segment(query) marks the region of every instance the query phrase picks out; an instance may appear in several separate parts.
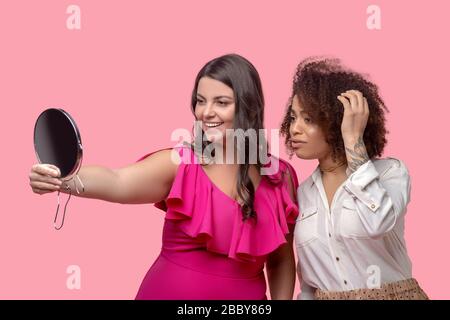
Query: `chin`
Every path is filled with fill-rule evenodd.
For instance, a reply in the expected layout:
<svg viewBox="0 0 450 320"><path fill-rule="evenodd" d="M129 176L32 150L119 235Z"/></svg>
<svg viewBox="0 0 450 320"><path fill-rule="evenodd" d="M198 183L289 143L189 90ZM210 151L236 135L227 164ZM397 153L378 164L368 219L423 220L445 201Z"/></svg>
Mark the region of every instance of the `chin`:
<svg viewBox="0 0 450 320"><path fill-rule="evenodd" d="M300 150L295 150L294 153L298 158L305 160L313 160L318 158L314 155L309 154L305 153Z"/></svg>

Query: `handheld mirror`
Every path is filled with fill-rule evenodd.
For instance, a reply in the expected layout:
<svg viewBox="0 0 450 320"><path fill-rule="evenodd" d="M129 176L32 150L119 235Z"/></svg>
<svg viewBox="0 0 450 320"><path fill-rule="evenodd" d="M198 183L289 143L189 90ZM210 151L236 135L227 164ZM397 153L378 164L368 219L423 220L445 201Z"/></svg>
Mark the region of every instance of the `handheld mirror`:
<svg viewBox="0 0 450 320"><path fill-rule="evenodd" d="M84 192L84 187L80 179L77 174L81 166L83 151L80 133L74 119L65 111L61 109L51 108L42 112L37 119L34 128L34 146L37 159L41 164L51 164L59 168L61 173L60 178L64 181L68 181L75 177L77 178ZM67 204L71 197L72 191L68 184L66 188L69 192L69 197L64 208L64 212L60 226L58 227L56 222L58 217L60 203L59 199L60 191L58 191L58 203L54 223L54 227L58 230L62 228L64 221ZM74 178L76 191L79 195L80 191Z"/></svg>

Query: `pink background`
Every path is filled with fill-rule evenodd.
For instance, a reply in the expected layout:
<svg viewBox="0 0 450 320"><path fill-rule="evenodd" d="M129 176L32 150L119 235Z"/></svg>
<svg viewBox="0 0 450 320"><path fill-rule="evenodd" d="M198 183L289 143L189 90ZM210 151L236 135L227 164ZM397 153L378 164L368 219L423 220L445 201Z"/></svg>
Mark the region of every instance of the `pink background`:
<svg viewBox="0 0 450 320"><path fill-rule="evenodd" d="M433 299L450 298L449 258L448 163L448 98L449 50L447 46L449 6L447 1L220 1L200 0L178 1L1 1L0 6L0 86L2 166L0 229L0 299L133 299L144 275L159 252L164 214L151 205L122 205L87 199L70 199L65 228L58 232L51 227L56 204L56 193L40 196L30 192L28 172L36 160L32 142L34 122L41 111L48 107L60 107L70 112L80 127L85 150L84 164L97 164L114 168L130 164L146 153L172 145L170 134L174 128L191 128L192 118L189 108L190 95L196 73L208 60L226 53L237 52L254 63L262 78L266 100L266 128L278 128L289 93L293 72L298 62L309 55L328 54L342 58L343 62L357 70L368 73L379 86L391 112L388 116L389 142L385 155L404 159L413 178L412 197L407 218L406 238L415 276ZM372 3L381 7L381 31L371 31L366 28L366 9ZM81 30L66 29L66 9L71 3L81 7ZM81 290L69 290L66 286L68 265L78 265L81 269ZM311 172L317 163L292 160L302 182Z"/></svg>

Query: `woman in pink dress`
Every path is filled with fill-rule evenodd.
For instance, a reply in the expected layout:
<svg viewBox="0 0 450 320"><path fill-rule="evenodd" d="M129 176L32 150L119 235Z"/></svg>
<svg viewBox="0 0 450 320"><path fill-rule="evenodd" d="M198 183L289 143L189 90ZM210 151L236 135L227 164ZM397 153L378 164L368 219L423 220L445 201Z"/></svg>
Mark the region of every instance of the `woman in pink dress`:
<svg viewBox="0 0 450 320"><path fill-rule="evenodd" d="M116 170L97 166L82 166L79 176L84 185L84 192L77 196L121 203L154 203L157 208L165 211L165 218L161 252L141 283L136 299L266 299L265 265L272 299L292 299L295 280L295 266L292 245L292 232L298 212L295 193L298 183L295 171L287 162L270 155L264 159L267 144L257 130L263 129L264 102L259 75L251 63L239 55L226 55L208 62L200 71L196 79L191 101L192 111L199 126L196 142L153 152L139 159L135 164ZM58 178L58 168L47 165L34 165L30 176L31 186L34 192L41 194L57 190L64 191L66 186ZM243 144L235 146L235 138L242 138ZM230 150L235 152L230 157Z"/></svg>

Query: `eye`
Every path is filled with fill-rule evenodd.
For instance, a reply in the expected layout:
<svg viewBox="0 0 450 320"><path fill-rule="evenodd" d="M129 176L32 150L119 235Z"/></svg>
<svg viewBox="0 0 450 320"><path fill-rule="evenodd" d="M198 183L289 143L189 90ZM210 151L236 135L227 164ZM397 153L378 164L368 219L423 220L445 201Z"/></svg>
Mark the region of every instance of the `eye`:
<svg viewBox="0 0 450 320"><path fill-rule="evenodd" d="M220 106L227 106L229 103L230 102L224 101L217 101L217 104Z"/></svg>
<svg viewBox="0 0 450 320"><path fill-rule="evenodd" d="M197 98L196 104L201 105L205 104L205 101L201 99L199 99Z"/></svg>
<svg viewBox="0 0 450 320"><path fill-rule="evenodd" d="M305 117L304 120L304 122L308 124L312 123L312 122L311 118L307 117Z"/></svg>
<svg viewBox="0 0 450 320"><path fill-rule="evenodd" d="M294 116L290 115L289 114L288 119L289 123L291 123L295 121L296 119Z"/></svg>

